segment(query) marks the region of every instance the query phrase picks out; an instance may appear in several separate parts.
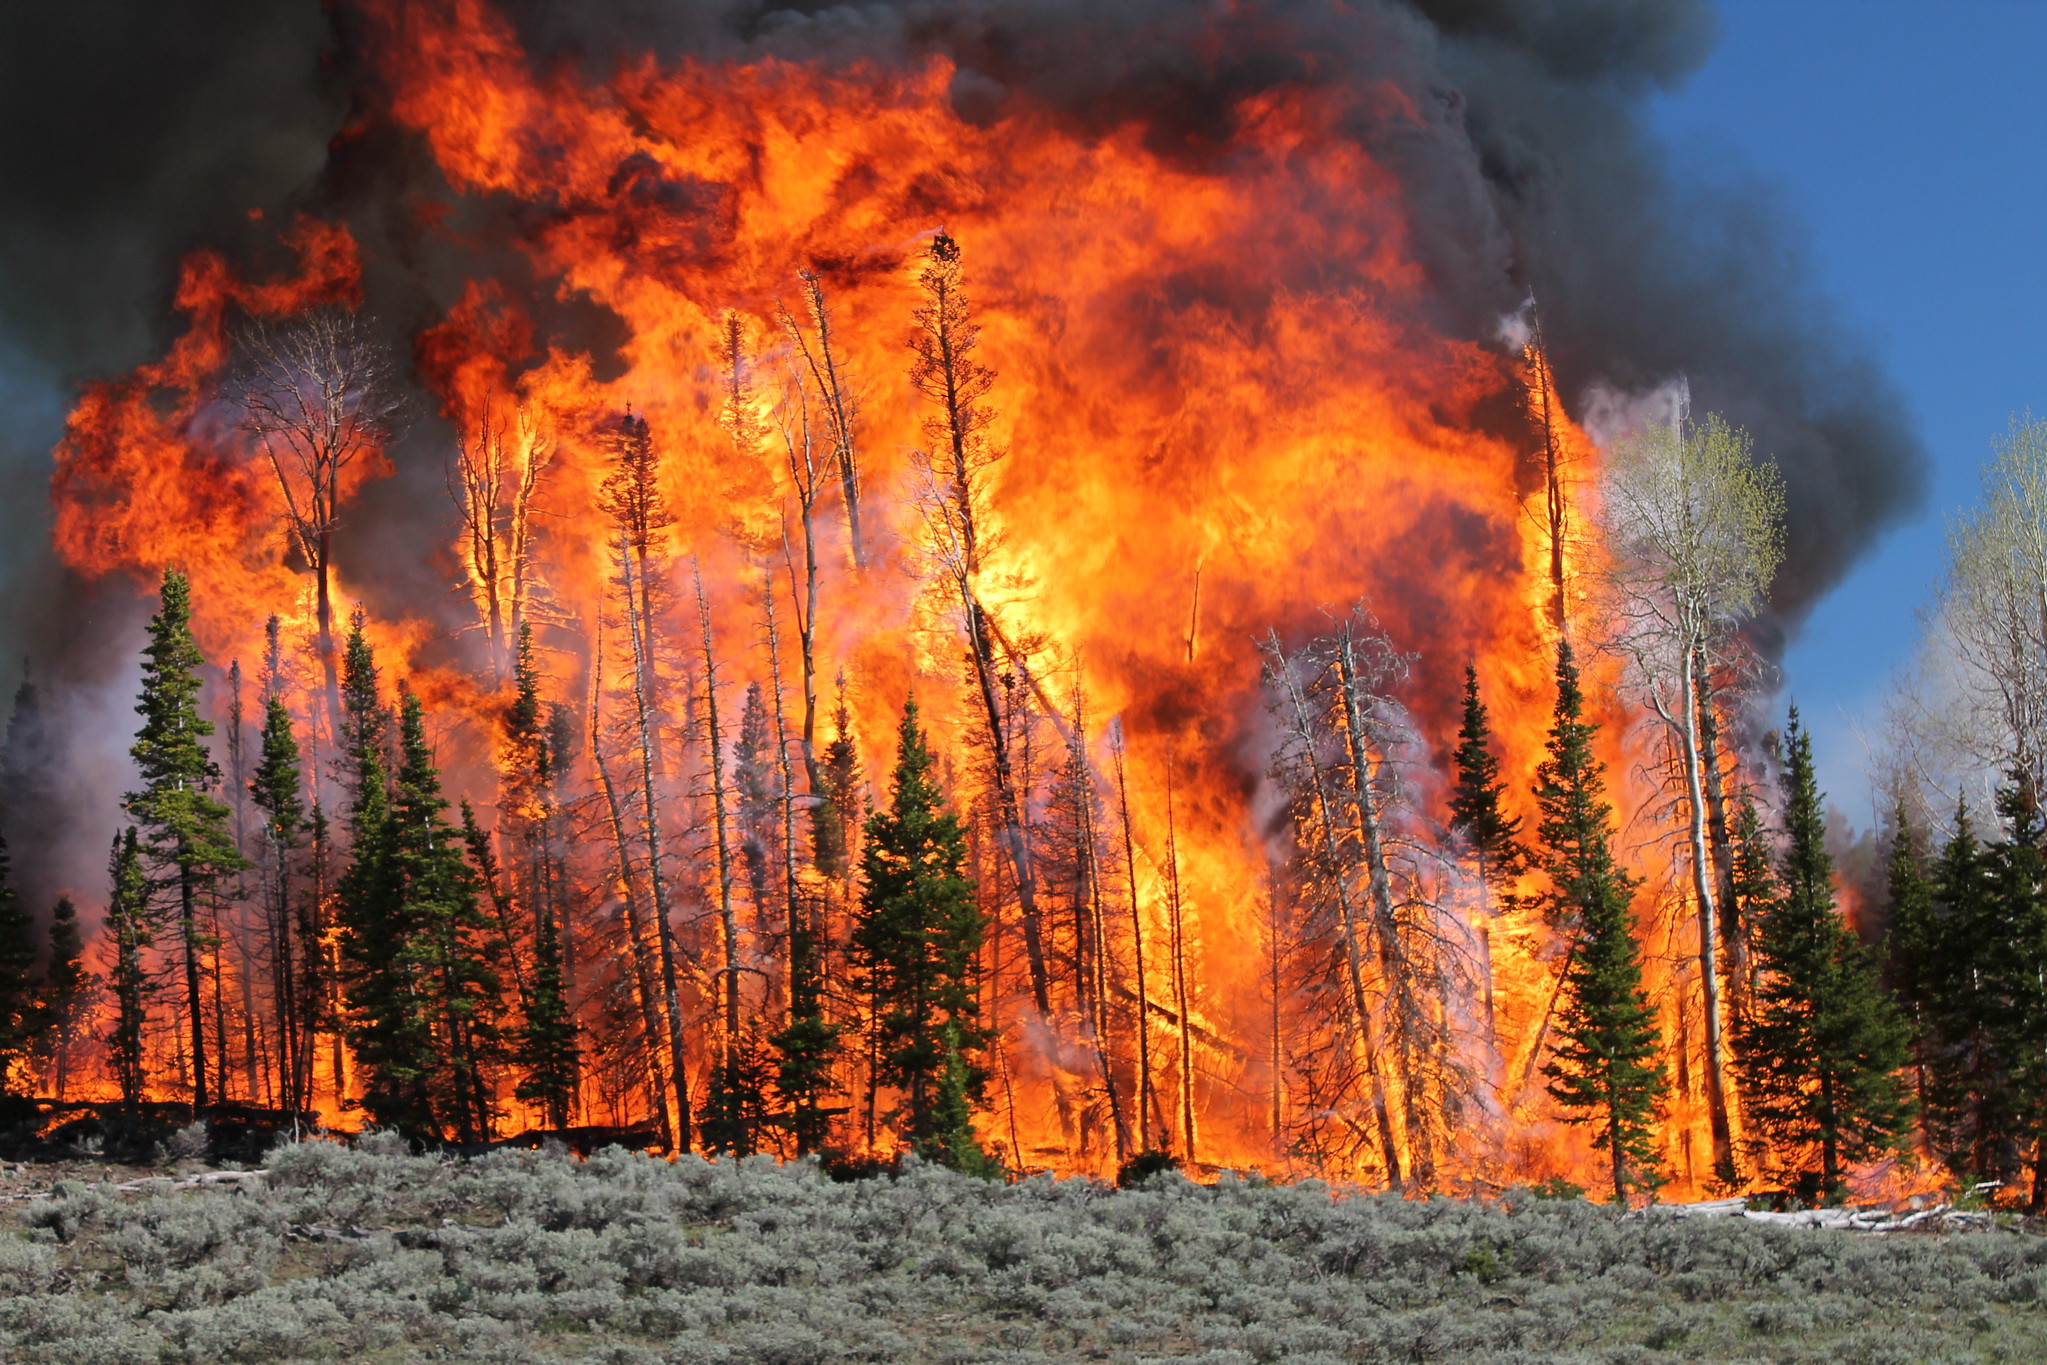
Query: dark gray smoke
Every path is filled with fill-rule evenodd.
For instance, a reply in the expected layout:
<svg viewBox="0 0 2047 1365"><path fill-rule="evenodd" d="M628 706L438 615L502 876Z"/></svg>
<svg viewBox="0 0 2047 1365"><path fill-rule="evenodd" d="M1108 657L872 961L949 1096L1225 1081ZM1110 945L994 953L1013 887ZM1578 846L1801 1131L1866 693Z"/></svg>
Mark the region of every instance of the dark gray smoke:
<svg viewBox="0 0 2047 1365"><path fill-rule="evenodd" d="M716 58L769 51L819 61L896 61L942 51L959 64L952 99L962 117L986 122L1022 106L1057 111L1083 133L1137 123L1157 151L1198 165L1227 147L1237 96L1280 84L1394 82L1422 116L1349 130L1405 182L1414 238L1435 284L1438 327L1483 339L1534 290L1567 398L1600 384L1637 391L1686 375L1697 405L1744 424L1785 469L1791 500L1789 557L1778 594L1780 620L1793 623L1920 494L1922 456L1896 392L1857 346L1837 333L1762 200L1709 199L1672 185L1642 119L1645 99L1684 78L1710 51L1714 19L1704 0L1271 0L1225 5L1177 0L898 0L894 3L686 3L682 0L509 0L506 8L537 60L604 72L631 51ZM46 549L48 455L73 385L157 355L172 327L167 308L178 257L202 244L247 257L294 208L347 218L367 250L370 304L400 336L435 320L471 274L519 269L504 206L455 203L464 246L417 234L404 204L451 195L416 144L377 123L375 82L357 66L355 17L312 0L220 0L165 6L130 2L0 7L0 568L0 693L32 654L46 707L70 717L74 765L101 795L75 822L77 855L52 860L16 850L40 897L69 880L92 897L121 775L141 603L126 584L81 585L57 570ZM438 435L428 422L398 454L400 476L368 491L344 555L376 564L381 589L415 609L449 597L419 519L440 514ZM548 333L607 362L616 320L568 305L539 320Z"/></svg>

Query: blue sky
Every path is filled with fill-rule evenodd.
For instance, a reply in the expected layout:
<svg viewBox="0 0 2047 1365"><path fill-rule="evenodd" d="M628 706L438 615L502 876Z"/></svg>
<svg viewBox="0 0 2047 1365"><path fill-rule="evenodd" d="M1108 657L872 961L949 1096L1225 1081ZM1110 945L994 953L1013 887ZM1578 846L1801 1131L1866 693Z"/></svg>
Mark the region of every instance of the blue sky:
<svg viewBox="0 0 2047 1365"><path fill-rule="evenodd" d="M1785 660L1786 686L1813 730L1823 778L1836 804L1860 826L1871 819L1860 727L1875 732L1885 680L1915 647L1916 617L1941 563L1944 520L1974 502L1981 464L2014 415L2047 410L2047 5L2036 0L1722 0L1720 47L1683 89L1659 101L1654 115L1681 181L1759 179L1803 233L1815 277L1839 306L1841 325L1871 348L1901 387L1933 462L1929 499L1919 513L1893 531L1818 608Z"/></svg>

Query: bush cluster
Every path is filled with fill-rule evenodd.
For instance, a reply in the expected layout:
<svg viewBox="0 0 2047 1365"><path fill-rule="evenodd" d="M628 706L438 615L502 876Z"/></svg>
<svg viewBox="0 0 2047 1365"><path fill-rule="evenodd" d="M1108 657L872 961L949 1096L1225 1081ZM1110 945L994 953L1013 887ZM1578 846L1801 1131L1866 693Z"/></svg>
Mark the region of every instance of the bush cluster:
<svg viewBox="0 0 2047 1365"><path fill-rule="evenodd" d="M66 1182L48 1199L15 1206L0 1229L0 1358L23 1365L418 1360L646 1365L709 1363L1191 1361L1212 1365L1373 1361L1543 1362L1734 1361L1920 1362L2031 1359L2047 1283L2047 1240L2005 1232L1883 1238L1722 1222L1631 1219L1581 1200L1415 1201L1232 1178L1206 1187L1163 1172L1128 1190L1048 1177L1004 1186L909 1161L896 1176L840 1184L811 1164L654 1159L612 1150L580 1163L558 1152L503 1152L472 1160L412 1156L399 1144L302 1143L274 1152L267 1177L237 1186L124 1196L104 1186Z"/></svg>

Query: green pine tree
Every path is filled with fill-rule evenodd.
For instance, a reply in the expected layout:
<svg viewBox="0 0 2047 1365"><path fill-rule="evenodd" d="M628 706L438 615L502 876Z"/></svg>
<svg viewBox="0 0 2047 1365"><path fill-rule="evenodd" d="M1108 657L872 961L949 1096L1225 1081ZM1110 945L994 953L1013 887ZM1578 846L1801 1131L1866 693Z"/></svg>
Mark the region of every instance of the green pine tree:
<svg viewBox="0 0 2047 1365"><path fill-rule="evenodd" d="M307 828L300 750L289 711L280 695L273 691L266 702L258 765L250 781L251 798L263 814L264 868L272 957L272 995L277 1019L279 1091L285 1107L296 1113L311 1101L311 1005L319 996L321 966L317 940L294 893L296 865Z"/></svg>
<svg viewBox="0 0 2047 1365"><path fill-rule="evenodd" d="M205 660L191 632L190 586L181 571L167 568L162 579L160 611L151 619L142 690L135 710L144 720L130 751L144 785L126 797L126 808L144 832L146 853L154 871L153 880L175 904L180 933L194 1105L203 1109L211 1102L202 989L202 957L211 945L201 928L201 912L223 877L249 866L229 834L229 808L208 794L221 775L203 743L215 728L199 716L200 669Z"/></svg>
<svg viewBox="0 0 2047 1365"><path fill-rule="evenodd" d="M966 866L965 830L948 809L938 783L935 757L920 726L913 697L904 704L889 806L868 817L862 862L863 888L851 938L858 983L870 1006L877 1081L901 1091L899 1115L904 1135L913 1146L929 1143L937 1133L937 1099L949 1056L985 1049L994 1034L981 1025L977 966L986 926ZM971 1065L964 1087L970 1102L978 1099L983 1076Z"/></svg>
<svg viewBox="0 0 2047 1365"><path fill-rule="evenodd" d="M960 1051L960 1036L958 1028L949 1026L943 1031L944 1064L939 1076L933 1108L930 1136L915 1148L921 1157L946 1166L960 1173L986 1179L1001 1179L1007 1174L1001 1162L987 1154L980 1144L972 1124L975 1077Z"/></svg>
<svg viewBox="0 0 2047 1365"><path fill-rule="evenodd" d="M354 860L342 879L337 898L346 978L347 1034L363 1078L362 1107L373 1122L423 1140L483 1141L495 1115L486 1069L496 1047L496 1023L502 1008L502 983L491 963L491 919L479 908L476 881L458 832L443 818L447 805L425 735L424 713L416 695L407 693L400 709L399 772L387 787L377 746L359 743Z"/></svg>
<svg viewBox="0 0 2047 1365"><path fill-rule="evenodd" d="M1608 1157L1615 1202L1624 1202L1632 1189L1653 1189L1660 1180L1654 1166L1654 1122L1667 1083L1656 1056L1658 1040L1655 1013L1642 989L1642 966L1629 908L1637 883L1613 857L1610 807L1604 799L1604 766L1591 749L1597 726L1583 720L1584 698L1568 641L1558 643L1557 700L1544 763L1538 769L1535 795L1541 813L1538 860L1550 883L1547 905L1552 920L1569 939L1553 1058L1543 1066L1551 1096L1566 1109L1566 1121L1588 1127Z"/></svg>
<svg viewBox="0 0 2047 1365"><path fill-rule="evenodd" d="M1753 928L1768 916L1780 896L1771 846L1754 802L1745 794L1737 807L1732 833L1732 865L1725 911L1731 922L1742 926L1739 934L1722 934L1723 969L1734 972L1733 954L1727 950L1730 944L1750 941L1754 937ZM1737 1009L1733 1025L1740 1028L1754 999L1756 962L1753 952L1748 957L1749 979L1738 982L1731 993Z"/></svg>
<svg viewBox="0 0 2047 1365"><path fill-rule="evenodd" d="M37 1051L39 1061L50 1081L51 1093L61 1101L67 1094L72 1050L96 989L96 979L84 964L85 943L75 907L69 897L60 897L54 906L48 932L48 962L42 978L38 1007L42 1022Z"/></svg>
<svg viewBox="0 0 2047 1365"><path fill-rule="evenodd" d="M842 882L851 870L854 835L863 817L862 777L842 675L833 711L834 739L826 746L819 770L819 792L811 810L813 867L830 883Z"/></svg>
<svg viewBox="0 0 2047 1365"><path fill-rule="evenodd" d="M515 664L515 695L505 714L500 765L502 824L517 851L521 892L533 913L532 969L511 1059L519 1074L514 1097L539 1108L548 1127L559 1129L570 1127L581 1071L579 1032L569 1003L566 963L558 915L563 877L553 845L557 806L558 767L566 747L552 734L560 717L543 709L531 625L521 625Z"/></svg>
<svg viewBox="0 0 2047 1365"><path fill-rule="evenodd" d="M1836 909L1831 858L1826 849L1824 816L1808 736L1792 709L1784 781L1786 844L1780 866L1781 892L1753 925L1757 982L1749 1014L1735 1031L1735 1056L1747 1123L1788 1169L1797 1170L1828 1199L1841 1193L1845 1167L1890 1152L1910 1121L1910 1107L1898 1073L1906 1059L1906 1030L1893 1002L1880 986L1875 963ZM1800 1165L1817 1159L1818 1171Z"/></svg>
<svg viewBox="0 0 2047 1365"><path fill-rule="evenodd" d="M1528 853L1519 838L1522 821L1506 814L1501 805L1505 787L1500 775L1501 763L1493 750L1488 711L1482 700L1475 667L1467 663L1462 723L1453 757L1457 775L1449 801L1451 825L1474 860L1480 880L1496 894L1508 890L1527 867Z"/></svg>
<svg viewBox="0 0 2047 1365"><path fill-rule="evenodd" d="M44 1033L44 1015L39 1002L35 970L36 950L34 924L13 885L10 860L4 838L0 838L0 1095L13 1094L28 1078L23 1074Z"/></svg>
<svg viewBox="0 0 2047 1365"><path fill-rule="evenodd" d="M108 1056L124 1103L132 1107L142 1101L147 1085L145 1044L149 1010L158 986L146 958L160 928L151 901L138 831L131 826L114 839L110 862L110 891L104 929L113 948L109 984L116 1004L108 1041Z"/></svg>
<svg viewBox="0 0 2047 1365"><path fill-rule="evenodd" d="M1951 1170L1969 1179L2002 1178L2015 1170L2018 1155L2012 1135L2019 1106L2012 1073L2001 1036L2006 1015L1994 973L1985 970L1986 944L1999 944L2005 928L1993 854L1977 838L1968 810L1963 807L1931 875L1931 903L1902 989L1922 1018L1919 1047L1924 1060L1923 1127L1932 1146Z"/></svg>
<svg viewBox="0 0 2047 1365"><path fill-rule="evenodd" d="M1984 1010L1983 1027L2008 1088L2008 1103L1999 1117L2007 1126L1999 1149L2009 1154L2009 1163L1998 1175L2031 1174L2030 1211L2047 1209L2047 1048L2041 1040L2047 1039L2047 827L2036 791L2023 773L2013 773L2011 783L1998 793L1998 807L2005 824L2005 837L1989 848L1994 936L1970 942L1972 967L1986 987L1977 998Z"/></svg>
<svg viewBox="0 0 2047 1365"><path fill-rule="evenodd" d="M1920 835L1900 799L1892 812L1892 834L1886 868L1889 928L1884 946L1885 980L1899 1002L1910 1029L1911 1071L1921 1134L1926 1134L1929 1065L1932 1061L1932 1023L1940 1008L1937 974L1929 969L1940 949L1933 890Z"/></svg>

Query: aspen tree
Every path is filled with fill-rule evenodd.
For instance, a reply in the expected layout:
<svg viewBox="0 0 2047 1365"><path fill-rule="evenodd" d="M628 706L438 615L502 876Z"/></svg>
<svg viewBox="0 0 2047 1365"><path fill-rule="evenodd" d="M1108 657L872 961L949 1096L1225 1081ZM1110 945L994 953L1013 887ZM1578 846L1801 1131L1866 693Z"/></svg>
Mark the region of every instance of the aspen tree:
<svg viewBox="0 0 2047 1365"><path fill-rule="evenodd" d="M1743 622L1762 609L1782 554L1783 482L1775 467L1757 460L1747 434L1714 416L1690 424L1681 412L1674 423L1648 426L1615 446L1602 487L1602 527L1612 560L1604 580L1615 646L1627 661L1635 689L1661 723L1675 755L1699 925L1698 970L1704 997L1705 1051L1703 1070L1716 1173L1725 1182L1735 1177L1732 1131L1725 1085L1718 886L1709 840L1704 751L1700 730L1702 658L1710 664Z"/></svg>

